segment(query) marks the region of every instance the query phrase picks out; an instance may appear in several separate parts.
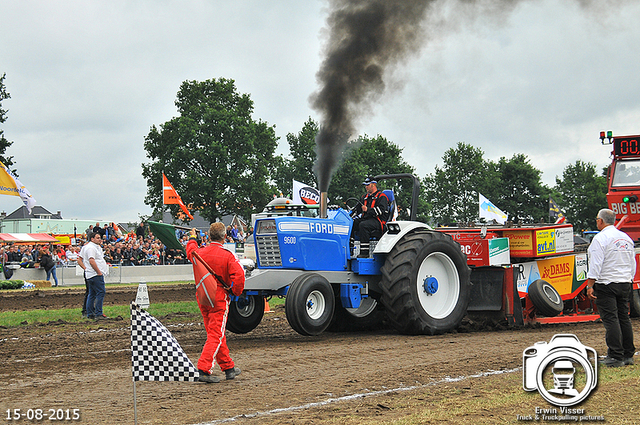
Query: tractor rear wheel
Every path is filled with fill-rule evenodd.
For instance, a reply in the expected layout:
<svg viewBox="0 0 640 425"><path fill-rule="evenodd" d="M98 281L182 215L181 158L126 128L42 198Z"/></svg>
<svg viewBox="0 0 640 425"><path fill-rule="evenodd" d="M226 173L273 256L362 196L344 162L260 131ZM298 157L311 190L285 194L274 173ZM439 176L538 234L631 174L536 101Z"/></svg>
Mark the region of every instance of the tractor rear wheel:
<svg viewBox="0 0 640 425"><path fill-rule="evenodd" d="M226 329L234 333L241 334L247 333L256 328L260 323L264 314L265 301L263 296L255 295L241 295L238 300L230 303Z"/></svg>
<svg viewBox="0 0 640 425"><path fill-rule="evenodd" d="M385 263L381 269L382 275L381 285L383 294L381 300L391 325L400 332L406 334L435 334L451 331L458 327L466 313L470 295L470 271L460 247L449 235L433 231L418 231L407 234L400 239L388 255Z"/></svg>
<svg viewBox="0 0 640 425"><path fill-rule="evenodd" d="M305 273L296 278L290 286L285 302L285 311L287 319L291 327L297 332L302 335L309 336L317 335L326 330L330 323L333 316L335 304L335 296L331 285L325 278L318 274L314 273Z"/></svg>

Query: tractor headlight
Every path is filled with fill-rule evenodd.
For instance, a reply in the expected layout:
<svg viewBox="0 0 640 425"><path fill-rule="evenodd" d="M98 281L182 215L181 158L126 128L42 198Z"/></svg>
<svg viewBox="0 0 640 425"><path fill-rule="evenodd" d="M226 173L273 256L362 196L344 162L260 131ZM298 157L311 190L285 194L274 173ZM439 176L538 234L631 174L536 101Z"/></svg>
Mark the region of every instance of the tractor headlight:
<svg viewBox="0 0 640 425"><path fill-rule="evenodd" d="M276 225L275 220L260 220L257 222L256 231L256 235L260 235L273 234L277 233L276 230Z"/></svg>
<svg viewBox="0 0 640 425"><path fill-rule="evenodd" d="M387 223L387 225L388 233L393 234L399 234L401 230L400 225L396 223Z"/></svg>

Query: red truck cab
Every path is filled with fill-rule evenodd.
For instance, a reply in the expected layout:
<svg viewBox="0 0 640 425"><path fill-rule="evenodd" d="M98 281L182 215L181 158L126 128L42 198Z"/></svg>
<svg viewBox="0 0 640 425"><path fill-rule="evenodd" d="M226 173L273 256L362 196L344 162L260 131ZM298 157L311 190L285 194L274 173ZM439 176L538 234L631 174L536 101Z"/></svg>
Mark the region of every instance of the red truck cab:
<svg viewBox="0 0 640 425"><path fill-rule="evenodd" d="M600 138L603 145L612 145L613 149L611 153L612 162L607 174L607 181L608 185L607 200L610 209L616 213L616 227L629 235L636 245L636 273L633 286L634 294L632 301L632 310L640 308L640 142L640 135L620 136L613 136L612 132L600 132Z"/></svg>

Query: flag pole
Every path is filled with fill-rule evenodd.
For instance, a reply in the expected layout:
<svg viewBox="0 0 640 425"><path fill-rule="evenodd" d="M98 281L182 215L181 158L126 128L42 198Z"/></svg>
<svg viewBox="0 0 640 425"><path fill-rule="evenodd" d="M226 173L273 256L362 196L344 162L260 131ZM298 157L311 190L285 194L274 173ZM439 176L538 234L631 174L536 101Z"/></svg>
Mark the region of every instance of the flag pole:
<svg viewBox="0 0 640 425"><path fill-rule="evenodd" d="M137 405L136 382L136 378L133 367L133 361L132 364L132 373L133 387L134 409L134 425L137 425ZM134 317L133 311L135 303L136 302L132 302L130 306L131 316L132 322L129 328L133 331L133 315ZM133 333L132 334L132 356L133 354Z"/></svg>
<svg viewBox="0 0 640 425"><path fill-rule="evenodd" d="M136 381L134 376L133 381L133 387L134 405L134 424L137 425L137 412L136 393Z"/></svg>

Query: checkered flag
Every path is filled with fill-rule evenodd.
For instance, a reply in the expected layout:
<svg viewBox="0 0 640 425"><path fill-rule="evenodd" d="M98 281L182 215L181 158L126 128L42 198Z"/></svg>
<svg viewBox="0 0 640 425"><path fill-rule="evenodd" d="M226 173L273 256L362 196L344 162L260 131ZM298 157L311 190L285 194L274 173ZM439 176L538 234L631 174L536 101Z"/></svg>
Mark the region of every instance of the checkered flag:
<svg viewBox="0 0 640 425"><path fill-rule="evenodd" d="M134 381L198 381L199 372L189 359L179 344L166 327L139 306L131 302L131 334L132 372Z"/></svg>

